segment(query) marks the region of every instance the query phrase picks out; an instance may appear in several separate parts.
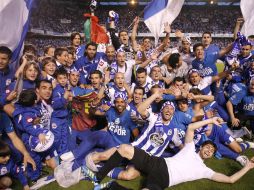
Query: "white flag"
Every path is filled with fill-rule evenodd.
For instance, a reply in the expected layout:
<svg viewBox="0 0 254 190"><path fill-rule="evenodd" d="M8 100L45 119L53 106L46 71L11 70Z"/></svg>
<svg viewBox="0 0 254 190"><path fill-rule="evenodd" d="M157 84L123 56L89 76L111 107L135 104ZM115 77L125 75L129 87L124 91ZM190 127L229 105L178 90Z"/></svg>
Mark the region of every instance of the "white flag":
<svg viewBox="0 0 254 190"><path fill-rule="evenodd" d="M247 38L250 35L254 35L254 1L252 0L241 0L240 6L241 8L242 13L244 20L245 21L241 31Z"/></svg>

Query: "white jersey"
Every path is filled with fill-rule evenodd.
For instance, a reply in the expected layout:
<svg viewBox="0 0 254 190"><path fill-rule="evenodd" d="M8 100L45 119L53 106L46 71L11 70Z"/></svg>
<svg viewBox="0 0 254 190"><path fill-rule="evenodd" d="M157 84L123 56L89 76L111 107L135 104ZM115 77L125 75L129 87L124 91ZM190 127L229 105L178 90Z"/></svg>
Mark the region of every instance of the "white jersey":
<svg viewBox="0 0 254 190"><path fill-rule="evenodd" d="M169 158L165 158L166 164L168 169L169 179L169 187L177 184L189 181L192 181L205 178L210 179L211 179L215 172L211 169L206 166L201 158L195 151L195 145L193 141L190 143L186 143L183 149L178 153L174 156Z"/></svg>
<svg viewBox="0 0 254 190"><path fill-rule="evenodd" d="M49 129L50 129L51 117L53 110L52 106L49 104L48 104L43 100L38 104L40 111L41 116L40 120L40 124L43 125L44 128Z"/></svg>

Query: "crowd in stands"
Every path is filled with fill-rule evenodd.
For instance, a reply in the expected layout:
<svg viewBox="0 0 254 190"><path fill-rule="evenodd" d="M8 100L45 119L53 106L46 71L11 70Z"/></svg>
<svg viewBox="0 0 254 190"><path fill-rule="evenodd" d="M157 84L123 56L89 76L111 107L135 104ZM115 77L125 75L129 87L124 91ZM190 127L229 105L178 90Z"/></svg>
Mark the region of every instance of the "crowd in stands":
<svg viewBox="0 0 254 190"><path fill-rule="evenodd" d="M214 33L232 33L234 27L231 22L236 20L241 14L239 7L200 6L184 6L176 20L172 23L172 28L179 28L186 33L201 33L204 31L211 31ZM39 5L35 7L32 15L31 22L31 27L46 30L62 33L75 31L82 32L83 30L84 17L83 16L84 13L89 13L89 7L84 5L83 4L83 8L80 4L60 4L56 2L52 1L49 2L44 0L45 1L40 1ZM135 8L133 7L127 8L124 6L117 6L117 12L120 16L119 29L126 29L132 22L132 18L133 18L141 13L144 7ZM106 24L108 11L116 9L116 7L101 6L94 12L99 18L101 24ZM144 22L141 22L139 28L139 33L145 33L149 32L148 28L145 26ZM61 19L71 20L71 23L62 24ZM60 10L62 11L55 11Z"/></svg>
<svg viewBox="0 0 254 190"><path fill-rule="evenodd" d="M254 167L254 160L244 155L245 149L254 148L251 135L254 130L254 67L253 46L254 36L244 36L235 29L233 43L226 41L227 45L214 44L211 32L232 32L235 24L231 19L238 14L240 10L191 9L184 7L177 21L171 26L165 23L163 27L166 35L155 48L150 37L137 40L137 34L143 21L132 13L126 14L124 9L115 10L128 22L118 21L122 29L126 29L130 22L134 21L130 37L127 30L118 31L115 27L115 17L109 17L108 33L110 38L109 43L84 42L79 32L72 33L69 40L60 38L46 37L40 38L32 37L28 39L17 67L10 66L12 51L6 46L0 46L0 107L0 173L0 190L11 187L13 178L18 178L25 189L37 189L55 180L64 188L79 182L83 173L91 180L96 182L95 189L127 189L114 182L100 183L106 175L114 179L130 180L144 174L148 179L144 187L151 190L164 188L188 181L205 178L218 182L233 183ZM61 32L81 31L83 8L46 3L42 0L33 15L32 27ZM243 168L231 177L216 172L204 165L203 161L214 156L219 159L225 157L238 162ZM48 167L55 171L54 174L41 178L43 166ZM193 39L182 32L202 32L201 38ZM59 23L60 18L72 19L71 28ZM219 72L216 65L217 61L223 62L224 71ZM176 32L177 40L171 42L170 33ZM105 10L98 16L106 19L109 12ZM209 23L199 23L203 16L209 19ZM109 159L102 168L97 165ZM131 161L122 163L125 158ZM182 30L173 31L172 28ZM125 167L116 167L122 164Z"/></svg>

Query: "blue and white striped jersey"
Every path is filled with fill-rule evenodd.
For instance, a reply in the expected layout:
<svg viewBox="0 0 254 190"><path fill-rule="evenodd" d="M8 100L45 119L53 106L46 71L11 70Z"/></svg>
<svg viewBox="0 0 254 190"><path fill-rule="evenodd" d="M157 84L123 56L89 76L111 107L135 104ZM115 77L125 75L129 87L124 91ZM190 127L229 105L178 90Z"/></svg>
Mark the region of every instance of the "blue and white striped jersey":
<svg viewBox="0 0 254 190"><path fill-rule="evenodd" d="M181 145L182 144L179 138L177 128L174 127L171 121L166 125L165 126L162 122L161 117L162 116L152 113L151 112L148 118L149 123L148 127L144 129L138 139L132 143L132 145L141 149L152 155L157 157L161 156L165 149L168 147L169 143L173 141L173 143L177 146Z"/></svg>

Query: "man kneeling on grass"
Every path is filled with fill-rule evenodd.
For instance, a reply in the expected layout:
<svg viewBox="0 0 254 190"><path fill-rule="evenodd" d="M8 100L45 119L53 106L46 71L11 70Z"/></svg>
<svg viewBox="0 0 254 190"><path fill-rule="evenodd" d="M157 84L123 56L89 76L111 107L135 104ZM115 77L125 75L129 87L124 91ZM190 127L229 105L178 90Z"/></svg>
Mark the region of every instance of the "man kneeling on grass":
<svg viewBox="0 0 254 190"><path fill-rule="evenodd" d="M104 166L100 169L98 173L94 173L86 167L82 168L84 173L92 179L95 183L95 189L98 190L107 186L111 189L126 190L127 188L121 186L114 182L109 182L105 184L99 184L102 180L111 170L119 165L125 159L129 160L133 165L147 177L146 183L143 186L145 190L161 190L180 183L206 178L217 182L228 183L234 183L251 169L254 168L254 156L242 169L231 176L227 176L216 172L206 166L203 162L206 159L211 158L216 151L217 147L212 141L205 141L198 153L195 152L195 145L193 139L195 130L203 126L210 124L214 124L220 126L223 122L222 118L217 117L193 123L189 125L186 134L184 148L179 153L172 157L168 158L160 158L151 156L144 151L130 145L124 144L120 145L116 151L109 159Z"/></svg>

